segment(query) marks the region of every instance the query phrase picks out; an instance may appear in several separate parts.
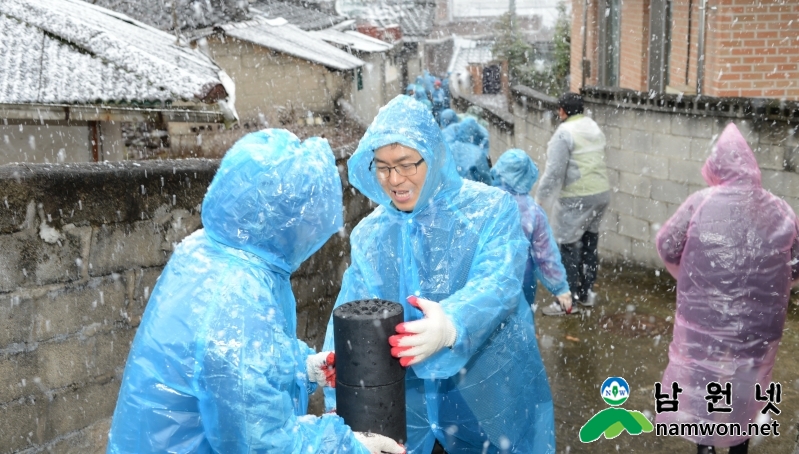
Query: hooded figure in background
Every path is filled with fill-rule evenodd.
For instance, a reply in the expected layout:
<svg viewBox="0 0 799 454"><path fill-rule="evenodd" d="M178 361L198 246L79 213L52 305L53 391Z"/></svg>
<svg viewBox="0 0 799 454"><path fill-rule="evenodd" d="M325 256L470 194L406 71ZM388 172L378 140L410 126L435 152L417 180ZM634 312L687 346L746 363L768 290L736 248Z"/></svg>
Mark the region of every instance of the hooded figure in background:
<svg viewBox="0 0 799 454"><path fill-rule="evenodd" d="M313 138L301 143L291 132L271 129L250 134L238 141L224 157L202 203L202 228L180 242L156 284L130 350L109 437L108 453L194 452L365 453L381 451L363 446L374 438L352 432L337 415L305 416L309 395L318 385L334 383L331 356L316 353L296 337L296 304L289 280L290 274L342 227L342 193L338 170L327 140Z"/></svg>
<svg viewBox="0 0 799 454"><path fill-rule="evenodd" d="M658 253L669 271L677 280L677 303L673 340L669 349L669 363L663 375L663 392L670 394L673 381L683 390L679 397L679 411L658 413L656 423L738 423L745 429L748 423L754 423L767 403L754 399L758 383L764 396L770 384L772 370L783 330L792 281L799 279L799 225L795 214L787 203L762 188L760 171L752 151L734 124L729 124L718 139L701 172L709 187L691 195L659 231L656 240ZM731 436L685 436L698 445L700 454L714 452L710 447L733 447L729 453L740 454L747 452L748 438ZM720 400L715 407L731 407L734 411L708 413L709 382L731 383L731 406Z"/></svg>
<svg viewBox="0 0 799 454"><path fill-rule="evenodd" d="M416 88L413 96L415 100L421 103L425 106L432 111L432 104L428 96L426 89L421 84L416 84Z"/></svg>
<svg viewBox="0 0 799 454"><path fill-rule="evenodd" d="M391 336L392 352L408 368L406 378L408 453L429 454L437 443L450 453L554 453L553 404L545 371L538 349L531 312L524 298L521 285L529 244L523 234L518 207L510 195L496 188L461 179L436 122L425 107L406 96L399 96L381 109L348 163L350 183L379 206L356 226L350 238L352 263L345 273L336 306L355 300L378 298L403 304L406 322L397 326L398 336ZM325 348L333 347L332 319L326 333ZM334 392L326 392L326 407L335 408Z"/></svg>
<svg viewBox="0 0 799 454"><path fill-rule="evenodd" d="M466 179L491 185L488 136L487 130L478 124L474 118L466 117L463 121L450 125L442 132L445 142L450 149L454 158L459 175Z"/></svg>
<svg viewBox="0 0 799 454"><path fill-rule="evenodd" d="M521 149L511 149L504 152L491 170L493 185L510 193L515 199L521 214L522 227L530 246L523 282L524 293L528 304L532 306L535 301L538 279L542 282L545 288L558 298L558 303L564 311L570 311L572 304L569 288L557 243L555 241L545 213L529 194L538 177L539 171L532 159Z"/></svg>
<svg viewBox="0 0 799 454"><path fill-rule="evenodd" d="M445 141L451 143L456 141L470 144L478 146L487 160L489 156L489 134L486 128L482 126L472 117L464 117L461 121L451 124L444 129L442 133Z"/></svg>
<svg viewBox="0 0 799 454"><path fill-rule="evenodd" d="M441 128L443 129L455 123L459 123L459 118L457 114L454 110L447 108L442 111L439 118L439 123Z"/></svg>

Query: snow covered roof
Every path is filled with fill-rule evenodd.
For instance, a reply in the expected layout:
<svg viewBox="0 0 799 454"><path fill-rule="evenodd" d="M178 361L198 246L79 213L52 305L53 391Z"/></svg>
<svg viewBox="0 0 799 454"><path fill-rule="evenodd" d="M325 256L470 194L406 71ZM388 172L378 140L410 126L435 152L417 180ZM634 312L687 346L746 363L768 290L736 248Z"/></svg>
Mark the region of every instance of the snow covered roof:
<svg viewBox="0 0 799 454"><path fill-rule="evenodd" d="M0 103L75 103L90 104L97 103L185 101L216 101L227 97L216 65L200 52L176 45L175 37L120 14L77 0L1 0L0 5L0 92Z"/></svg>
<svg viewBox="0 0 799 454"><path fill-rule="evenodd" d="M374 52L384 52L393 48L393 45L364 34L352 30L346 31L342 31L330 29L312 32L311 34L329 43L336 45L345 47L356 51L373 53Z"/></svg>
<svg viewBox="0 0 799 454"><path fill-rule="evenodd" d="M311 61L332 69L341 70L348 70L363 66L364 62L356 57L340 49L329 44L308 32L304 31L281 18L274 19L258 18L250 21L226 24L219 27L226 35L306 60Z"/></svg>
<svg viewBox="0 0 799 454"><path fill-rule="evenodd" d="M455 37L454 50L450 63L448 67L448 71L454 73L465 71L469 64L483 64L488 63L494 60L492 49L492 44L488 42Z"/></svg>
<svg viewBox="0 0 799 454"><path fill-rule="evenodd" d="M270 0L260 0L250 5L250 12L254 14L259 14L271 18L282 17L292 24L303 30L321 30L338 24L346 20L344 16L333 15L314 9L305 7L301 5L284 1Z"/></svg>
<svg viewBox="0 0 799 454"><path fill-rule="evenodd" d="M398 1L391 5L387 5L382 2L365 2L361 0L338 0L337 7L340 12L347 15L371 22L381 27L399 24L405 41L421 41L429 35L433 27L436 5L434 1L414 0Z"/></svg>
<svg viewBox="0 0 799 454"><path fill-rule="evenodd" d="M234 21L246 20L248 16L247 9L248 5L247 1L233 0L173 0L169 1L161 0L90 0L94 4L127 15L132 18L162 30L174 30L177 21L177 30L189 30L203 28Z"/></svg>

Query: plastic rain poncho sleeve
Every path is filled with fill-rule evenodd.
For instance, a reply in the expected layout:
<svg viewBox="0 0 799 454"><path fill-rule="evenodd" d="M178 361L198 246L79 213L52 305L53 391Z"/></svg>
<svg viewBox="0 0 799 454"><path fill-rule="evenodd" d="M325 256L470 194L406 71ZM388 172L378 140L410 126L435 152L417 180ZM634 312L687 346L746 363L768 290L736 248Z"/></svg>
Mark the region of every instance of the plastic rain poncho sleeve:
<svg viewBox="0 0 799 454"><path fill-rule="evenodd" d="M534 304L538 279L554 296L568 292L569 288L559 249L550 228L545 212L535 202L529 194L538 177L538 168L529 156L521 149L511 149L502 154L491 170L492 184L509 192L514 198L520 210L523 231L531 246L525 270L523 285L526 300L530 305Z"/></svg>
<svg viewBox="0 0 799 454"><path fill-rule="evenodd" d="M407 369L406 383L408 452L429 454L437 438L448 452L484 452L498 452L499 446L513 453L554 453L554 425L551 395L536 341L531 311L522 294L521 283L529 245L522 232L518 208L511 196L498 189L460 179L452 158L431 115L424 107L406 96L399 96L380 111L348 163L351 184L380 206L354 229L351 238L351 266L346 270L336 306L362 298L381 298L403 304L407 321L421 318L423 313L406 303L406 296L417 295L438 302L457 328L456 344ZM427 164L427 175L412 213L396 210L369 167L375 149L395 142L419 151ZM325 349L333 348L332 319L326 332ZM325 391L327 408L335 408L335 392Z"/></svg>
<svg viewBox="0 0 799 454"><path fill-rule="evenodd" d="M744 428L759 415L766 403L755 400L755 385L759 383L764 390L768 387L785 320L791 282L799 273L799 230L796 215L786 203L762 188L760 172L753 153L734 124L730 124L720 136L701 172L710 187L692 195L660 229L656 238L658 252L677 281L677 303L673 339L669 349L669 362L662 379L665 387L676 381L684 391L679 397L679 411L657 414L656 423L738 423ZM712 381L732 384L732 413L707 413L707 384ZM737 445L749 437L732 436L687 436L694 443L724 447Z"/></svg>
<svg viewBox="0 0 799 454"><path fill-rule="evenodd" d="M305 360L314 351L296 337L296 305L288 277L342 225L341 183L332 153L326 141L312 138L302 143L291 133L281 130L266 130L245 136L227 152L202 204L203 228L183 240L176 248L153 291L130 350L111 427L107 453L195 452L200 453L368 453L341 419L335 415L305 416L309 393L314 389L307 379Z"/></svg>

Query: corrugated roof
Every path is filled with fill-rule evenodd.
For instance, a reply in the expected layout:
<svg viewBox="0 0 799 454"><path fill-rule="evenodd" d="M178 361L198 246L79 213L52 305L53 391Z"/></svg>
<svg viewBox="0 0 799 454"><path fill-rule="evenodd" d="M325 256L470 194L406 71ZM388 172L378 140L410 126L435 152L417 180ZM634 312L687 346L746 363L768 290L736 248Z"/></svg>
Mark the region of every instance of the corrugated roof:
<svg viewBox="0 0 799 454"><path fill-rule="evenodd" d="M273 0L260 0L250 5L250 12L253 14L262 14L270 18L283 17L290 23L305 31L320 30L336 25L346 20L344 16L331 15L321 11L296 4L288 2Z"/></svg>
<svg viewBox="0 0 799 454"><path fill-rule="evenodd" d="M358 0L354 1L343 1L338 4L341 13L372 22L381 27L399 24L402 31L403 39L407 41L420 41L429 35L433 27L435 15L436 3L428 1L400 0L392 5L365 3Z"/></svg>
<svg viewBox="0 0 799 454"><path fill-rule="evenodd" d="M337 48L285 21L265 19L260 18L249 21L224 25L220 27L229 36L310 61L338 70L348 70L363 66L364 62L356 57L342 50Z"/></svg>
<svg viewBox="0 0 799 454"><path fill-rule="evenodd" d="M224 0L114 0L90 0L94 4L127 15L132 18L162 30L171 30L175 28L175 18L178 30L192 30L229 22L244 20L248 19L247 2ZM173 15L173 5L175 10Z"/></svg>
<svg viewBox="0 0 799 454"><path fill-rule="evenodd" d="M0 103L77 103L163 101L181 100L196 101L222 92L218 66L201 53L175 44L175 37L120 14L77 0L1 0L0 5L0 75Z"/></svg>
<svg viewBox="0 0 799 454"><path fill-rule="evenodd" d="M393 45L356 31L340 31L332 29L311 32L311 34L329 43L357 51L364 52L384 52L391 49Z"/></svg>

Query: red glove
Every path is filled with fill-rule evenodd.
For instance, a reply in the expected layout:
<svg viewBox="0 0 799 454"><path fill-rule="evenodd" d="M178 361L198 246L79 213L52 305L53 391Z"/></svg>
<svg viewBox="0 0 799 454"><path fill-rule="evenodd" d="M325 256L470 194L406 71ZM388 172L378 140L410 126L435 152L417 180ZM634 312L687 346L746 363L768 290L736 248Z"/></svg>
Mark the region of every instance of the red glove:
<svg viewBox="0 0 799 454"><path fill-rule="evenodd" d="M410 296L406 299L412 305L420 309L424 314L424 318L409 322L398 324L395 329L398 334L389 337L389 342L392 347L391 352L392 356L399 358L402 366L406 367L423 361L445 347L451 347L455 342L457 333L454 325L444 312L439 303L414 296Z"/></svg>

